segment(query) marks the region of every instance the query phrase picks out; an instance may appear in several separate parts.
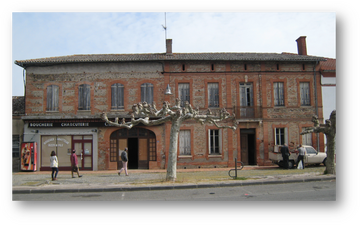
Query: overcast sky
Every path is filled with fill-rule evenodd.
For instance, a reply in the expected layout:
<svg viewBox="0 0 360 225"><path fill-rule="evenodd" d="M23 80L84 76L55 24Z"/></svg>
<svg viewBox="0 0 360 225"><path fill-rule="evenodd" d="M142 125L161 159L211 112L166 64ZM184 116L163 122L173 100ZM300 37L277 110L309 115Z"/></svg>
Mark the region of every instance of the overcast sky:
<svg viewBox="0 0 360 225"><path fill-rule="evenodd" d="M331 12L311 13L280 13L276 12L260 13L249 13L243 12L231 13L225 12L219 13L201 12L203 13L183 12L179 13L167 12L166 16L167 38L173 39L173 52L254 52L275 53L288 52L297 53L297 44L295 40L301 36L306 36L307 48L308 55L336 58L336 14ZM165 31L161 25L165 25L165 12L119 13L47 13L13 12L12 17L12 61L19 60L78 54L136 53L160 53L165 52ZM24 94L23 85L23 69L13 63L12 68L12 96L20 96Z"/></svg>

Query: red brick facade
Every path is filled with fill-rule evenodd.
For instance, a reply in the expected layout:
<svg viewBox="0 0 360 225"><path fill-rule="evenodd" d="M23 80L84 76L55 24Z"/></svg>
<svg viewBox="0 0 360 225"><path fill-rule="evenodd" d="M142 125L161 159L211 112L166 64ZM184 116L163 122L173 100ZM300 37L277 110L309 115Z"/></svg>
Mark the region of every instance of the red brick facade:
<svg viewBox="0 0 360 225"><path fill-rule="evenodd" d="M165 57L179 57L170 52L161 60L134 60L130 57L126 60L97 62L96 60L59 63L50 61L44 62L40 60L18 61L18 65L26 68L26 108L25 124L32 122L59 122L63 121L78 122L101 122L100 116L101 112L107 112L110 119L117 117L129 120L132 105L141 101L141 85L150 82L153 86L153 98L159 110L164 100L173 105L179 94L179 84L188 83L190 87L190 104L204 112L209 108L208 83L218 83L219 107L213 109L214 112L222 108L236 115L238 126L237 130L223 129L219 132L221 150L219 154L210 154L209 147L210 143L209 130L218 128L211 124L202 125L190 120L183 123L180 129L190 131L190 155L180 155L178 150L178 168L227 167L233 166L235 158L248 164L264 166L272 164L268 159L268 152L274 150L275 140L275 128L286 132L284 136L291 149L302 142L301 129L312 125L311 118L317 112L319 119L323 120L319 65L322 58L306 57L301 58L296 54L277 54L277 59L255 58L224 59L211 59L199 53L199 59L184 54L184 58L169 60ZM90 127L89 130L97 129L93 149L93 169L103 170L118 169L118 161L111 161L111 136L118 128L105 126ZM154 132L156 140L156 160L148 160L147 168L151 169L166 168L171 124L151 127L137 126ZM240 83L251 84L252 97L251 117L241 117ZM124 110L111 110L111 84L119 83L124 86ZM47 98L47 88L50 84L59 86L59 110L55 112L46 112ZM90 110L78 110L79 88L81 84L90 84ZM300 83L309 83L310 105L302 106L300 100ZM283 83L283 106L276 106L274 98L274 83ZM324 152L323 134L318 139L314 133L311 145ZM173 95L165 95L165 89L169 83ZM232 124L232 121L226 121L222 124ZM129 144L131 137L125 137ZM139 155L142 148L139 143ZM140 135L135 137L140 140ZM147 155L152 150L147 150Z"/></svg>

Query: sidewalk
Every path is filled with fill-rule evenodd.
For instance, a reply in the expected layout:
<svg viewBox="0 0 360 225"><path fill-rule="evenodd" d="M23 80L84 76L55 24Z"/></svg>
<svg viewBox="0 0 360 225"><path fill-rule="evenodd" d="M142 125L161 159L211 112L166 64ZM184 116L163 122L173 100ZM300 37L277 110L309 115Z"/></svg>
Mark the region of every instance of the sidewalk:
<svg viewBox="0 0 360 225"><path fill-rule="evenodd" d="M122 191L159 190L178 189L201 188L256 185L298 182L333 180L337 179L335 175L322 175L326 167L309 167L304 170L291 169L287 171L276 166L270 167L247 166L238 172L238 179L229 178L228 171L233 168L190 169L177 169L177 182L166 182L166 170L129 170L129 176L125 176L124 171L119 177L116 170L106 171L80 171L80 174L84 176L80 178L71 178L71 171L60 171L56 181L51 181L51 171L27 172L15 172L12 176L12 184L13 194L46 193L81 192L99 192Z"/></svg>

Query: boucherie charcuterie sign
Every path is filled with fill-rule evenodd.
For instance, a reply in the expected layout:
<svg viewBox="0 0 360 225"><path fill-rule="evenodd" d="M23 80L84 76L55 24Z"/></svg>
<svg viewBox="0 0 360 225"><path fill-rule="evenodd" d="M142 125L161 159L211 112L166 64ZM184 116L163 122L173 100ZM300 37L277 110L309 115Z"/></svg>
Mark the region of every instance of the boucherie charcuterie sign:
<svg viewBox="0 0 360 225"><path fill-rule="evenodd" d="M98 127L109 126L109 125L103 122L29 122L28 125L29 128L43 128L60 127Z"/></svg>

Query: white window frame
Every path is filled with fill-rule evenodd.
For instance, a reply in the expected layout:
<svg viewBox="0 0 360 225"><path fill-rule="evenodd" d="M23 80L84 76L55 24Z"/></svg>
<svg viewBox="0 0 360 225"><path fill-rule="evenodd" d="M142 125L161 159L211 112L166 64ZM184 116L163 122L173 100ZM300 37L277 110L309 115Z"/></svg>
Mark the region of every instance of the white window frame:
<svg viewBox="0 0 360 225"><path fill-rule="evenodd" d="M208 154L211 155L221 155L222 153L222 130L220 129L209 129L208 132L208 147L209 145ZM219 151L217 154L215 151L216 146L215 142L216 135L215 131L218 131L218 139L219 147L218 145ZM211 136L215 137L215 138L212 139ZM212 154L212 148L214 152Z"/></svg>
<svg viewBox="0 0 360 225"><path fill-rule="evenodd" d="M300 136L302 136L302 145L308 145L312 146L312 133L308 133ZM307 129L303 127L302 130L303 131L304 131Z"/></svg>
<svg viewBox="0 0 360 225"><path fill-rule="evenodd" d="M284 127L279 127L281 128L274 128L274 141L275 145L279 145L288 144L288 128ZM283 129L284 135L283 133L284 138L281 138L281 132ZM279 138L276 137L279 136Z"/></svg>
<svg viewBox="0 0 360 225"><path fill-rule="evenodd" d="M179 155L191 155L191 130L180 130L179 137Z"/></svg>
<svg viewBox="0 0 360 225"><path fill-rule="evenodd" d="M301 106L308 106L312 105L310 103L310 82L300 82L300 102Z"/></svg>
<svg viewBox="0 0 360 225"><path fill-rule="evenodd" d="M284 87L284 82L275 82L273 83L274 97L274 106L285 106Z"/></svg>

